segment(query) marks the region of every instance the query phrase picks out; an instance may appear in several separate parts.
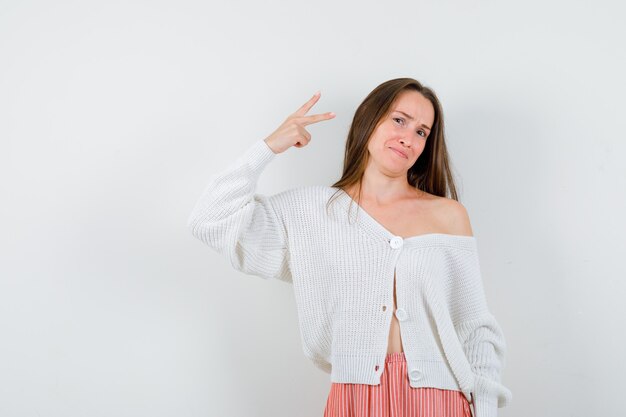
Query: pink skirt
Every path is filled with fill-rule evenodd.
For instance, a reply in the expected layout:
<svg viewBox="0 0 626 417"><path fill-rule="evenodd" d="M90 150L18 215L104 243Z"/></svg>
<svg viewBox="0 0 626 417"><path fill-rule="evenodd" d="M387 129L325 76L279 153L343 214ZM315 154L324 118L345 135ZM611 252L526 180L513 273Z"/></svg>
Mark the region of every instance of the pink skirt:
<svg viewBox="0 0 626 417"><path fill-rule="evenodd" d="M332 382L323 417L472 417L469 403L461 391L440 389L428 387L422 388L414 388L409 385L406 360L404 352L388 353L385 362L385 368L381 376L381 385L336 383Z"/></svg>

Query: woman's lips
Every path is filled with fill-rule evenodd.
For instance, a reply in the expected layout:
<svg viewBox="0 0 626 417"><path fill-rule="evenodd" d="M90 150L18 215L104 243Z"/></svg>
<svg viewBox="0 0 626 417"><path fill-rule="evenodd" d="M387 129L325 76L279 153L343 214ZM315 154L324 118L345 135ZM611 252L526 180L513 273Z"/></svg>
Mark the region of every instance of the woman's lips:
<svg viewBox="0 0 626 417"><path fill-rule="evenodd" d="M402 152L394 148L390 147L390 149L397 153L400 156L406 159L408 159L408 156Z"/></svg>

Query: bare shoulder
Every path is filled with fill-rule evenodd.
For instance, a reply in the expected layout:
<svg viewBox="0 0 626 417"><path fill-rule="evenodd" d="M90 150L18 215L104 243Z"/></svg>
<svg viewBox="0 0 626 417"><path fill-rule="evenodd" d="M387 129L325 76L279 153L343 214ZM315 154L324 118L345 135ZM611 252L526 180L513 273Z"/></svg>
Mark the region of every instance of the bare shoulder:
<svg viewBox="0 0 626 417"><path fill-rule="evenodd" d="M468 212L464 205L458 201L450 198L437 196L432 194L426 193L429 200L431 201L433 212L436 216L438 220L445 228L447 233L457 235L473 236L473 233Z"/></svg>

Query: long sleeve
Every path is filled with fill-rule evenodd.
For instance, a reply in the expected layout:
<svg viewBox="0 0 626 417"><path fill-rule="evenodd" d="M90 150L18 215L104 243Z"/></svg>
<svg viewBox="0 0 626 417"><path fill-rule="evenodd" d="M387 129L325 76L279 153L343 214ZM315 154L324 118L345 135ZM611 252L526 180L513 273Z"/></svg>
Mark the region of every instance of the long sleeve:
<svg viewBox="0 0 626 417"><path fill-rule="evenodd" d="M507 406L513 397L511 391L501 383L501 372L505 365L506 344L503 332L497 321L488 308L481 275L478 254L474 251L458 263L461 280L459 286L463 295L460 299L456 315L460 319L455 325L458 337L474 375L473 403L476 417L496 417L498 408Z"/></svg>
<svg viewBox="0 0 626 417"><path fill-rule="evenodd" d="M488 313L479 318L461 323L456 327L463 349L471 367L475 380L473 395L474 409L477 417L497 417L497 407L504 407L510 402L512 395L509 389L502 385L500 377L501 371L505 364L506 345L502 330L492 315Z"/></svg>
<svg viewBox="0 0 626 417"><path fill-rule="evenodd" d="M244 273L265 278L274 278L289 282L293 282L289 266L289 256L288 243L285 226L277 211L276 200L279 195L267 196L255 193L258 179L266 166L276 155L264 140L257 140L225 170L213 175L197 202L188 219L187 225L194 236L221 254L226 256L234 268Z"/></svg>

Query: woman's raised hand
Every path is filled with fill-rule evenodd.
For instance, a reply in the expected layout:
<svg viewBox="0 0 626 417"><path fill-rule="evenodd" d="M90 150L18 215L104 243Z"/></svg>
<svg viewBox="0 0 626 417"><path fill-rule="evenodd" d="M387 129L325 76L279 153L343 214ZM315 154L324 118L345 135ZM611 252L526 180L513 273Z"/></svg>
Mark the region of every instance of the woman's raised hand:
<svg viewBox="0 0 626 417"><path fill-rule="evenodd" d="M269 136L264 140L274 153L281 153L292 146L301 147L306 146L311 139L310 133L306 131L305 126L322 121L334 118L335 114L332 112L314 115L305 115L319 99L322 93L317 92L314 96L301 106L296 112L292 114Z"/></svg>

